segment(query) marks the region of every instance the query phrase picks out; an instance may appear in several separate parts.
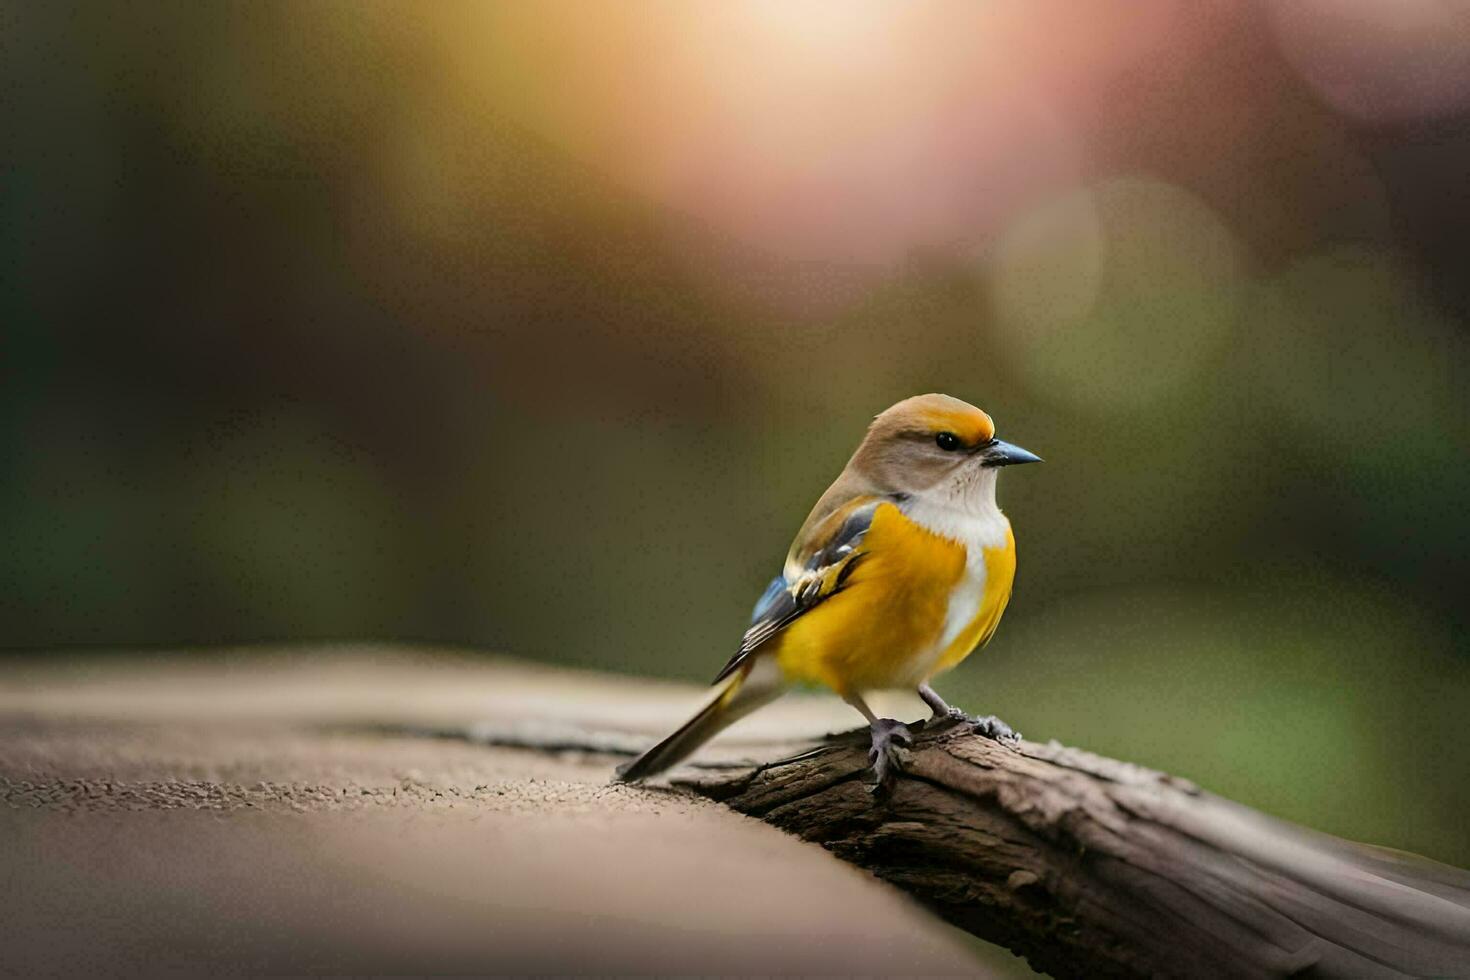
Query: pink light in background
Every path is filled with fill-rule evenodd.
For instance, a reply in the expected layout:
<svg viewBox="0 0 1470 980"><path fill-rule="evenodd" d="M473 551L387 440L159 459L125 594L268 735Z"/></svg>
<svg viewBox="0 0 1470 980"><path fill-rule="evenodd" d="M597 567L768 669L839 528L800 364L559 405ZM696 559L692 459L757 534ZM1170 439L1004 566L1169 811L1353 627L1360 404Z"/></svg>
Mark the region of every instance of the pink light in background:
<svg viewBox="0 0 1470 980"><path fill-rule="evenodd" d="M1470 102L1470 4L1437 0L1278 0L1271 9L1278 44L1283 54L1318 95L1340 113L1362 121L1395 122L1446 115Z"/></svg>
<svg viewBox="0 0 1470 980"><path fill-rule="evenodd" d="M1082 184L1087 160L1072 118L1100 81L1168 48L1177 52L1213 29L1209 16L1180 17L1174 1L1132 5L1125 9L1057 3L1011 7L969 4L753 0L745 3L697 3L600 8L598 18L583 17L576 6L544 5L492 15L496 51L457 37L462 73L488 75L497 106L599 171L666 206L694 217L730 245L726 253L704 241L686 258L698 272L717 280L740 280L761 267L842 269L853 273L846 281L869 279L921 249L966 256L1029 205Z"/></svg>
<svg viewBox="0 0 1470 980"><path fill-rule="evenodd" d="M642 190L784 259L864 264L892 262L914 247L963 241L992 221L1006 200L1027 194L1027 188L1075 178L1075 150L1045 91L1021 83L1007 61L967 65L931 41L933 25L906 8L872 3L855 8L862 16L828 17L825 4L799 3L788 9L764 4L728 7L720 17L691 18L683 37L684 116L644 130L646 157L626 160L624 175ZM972 24L973 48L984 51L994 35L983 22ZM847 23L841 32L822 33L823 20Z"/></svg>

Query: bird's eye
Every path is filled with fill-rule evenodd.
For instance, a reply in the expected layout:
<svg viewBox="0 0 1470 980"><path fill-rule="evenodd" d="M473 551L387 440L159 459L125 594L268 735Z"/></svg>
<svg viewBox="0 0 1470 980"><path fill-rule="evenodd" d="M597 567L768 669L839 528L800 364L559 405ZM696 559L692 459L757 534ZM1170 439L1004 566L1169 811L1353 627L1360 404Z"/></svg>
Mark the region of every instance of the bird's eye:
<svg viewBox="0 0 1470 980"><path fill-rule="evenodd" d="M936 444L942 450L949 452L955 451L961 448L962 444L961 440L954 434L950 432L939 432L936 437Z"/></svg>

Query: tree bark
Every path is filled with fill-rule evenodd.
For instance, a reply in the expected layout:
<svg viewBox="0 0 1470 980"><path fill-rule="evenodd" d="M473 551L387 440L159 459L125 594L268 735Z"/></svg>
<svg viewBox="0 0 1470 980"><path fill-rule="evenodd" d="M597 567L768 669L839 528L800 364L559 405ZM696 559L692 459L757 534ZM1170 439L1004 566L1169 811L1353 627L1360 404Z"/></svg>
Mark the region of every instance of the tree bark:
<svg viewBox="0 0 1470 980"><path fill-rule="evenodd" d="M863 780L867 767L865 730L835 737L786 762L675 771L674 783L814 842L912 894L957 926L1023 954L1036 967L1060 976L1273 976L1470 975L1470 873L1411 855L1355 844L1278 821L1161 773L1056 744L1024 743L1014 750L953 725L918 733L905 772L887 798L874 797Z"/></svg>
<svg viewBox="0 0 1470 980"><path fill-rule="evenodd" d="M819 845L915 896L959 927L1005 945L1056 976L1470 975L1470 873L1416 857L1351 843L1280 822L1157 772L1050 743L1008 748L956 726L915 729L914 747L890 797L879 799L867 789L867 731L816 739L813 733L844 722L845 709L822 699L787 699L754 716L671 774L675 792L697 792ZM710 851L694 865L711 874L742 845L689 826L688 809L650 789L607 785L615 759L637 753L686 715L699 690L635 679L416 651L355 648L191 657L16 662L0 673L0 812L106 810L108 827L136 808L241 813L359 808L384 817L446 805L496 820L510 792L515 814L584 819L630 813ZM671 845L652 829L619 855L637 869L626 881L665 895L675 909L703 914L713 899L652 870ZM233 905L217 895L182 907L215 912L214 924L275 938L274 900ZM127 920L116 903L101 901L108 914L56 915L49 890L15 879L39 924L70 923L84 929ZM801 888L825 895L813 871L784 858L752 874L788 905ZM729 936L730 918L708 936L659 912L662 948L678 942L707 954ZM159 895L141 872L107 893L82 878L77 895L150 895L131 909L149 911ZM862 923L852 931L892 951L912 922ZM575 840L609 847L606 828L562 819L553 823ZM530 751L478 753L465 745L434 748L404 736L436 736ZM207 847L199 888L221 881L214 863L231 836ZM526 847L521 837L463 837L477 850ZM150 857L138 866L189 871L199 863ZM610 959L606 936L594 938L599 962L646 964L646 959ZM103 849L92 863L100 882L118 859ZM563 851L544 855L549 876L565 875ZM542 897L537 909L585 918ZM420 851L405 845L396 858L417 864ZM498 894L473 876L469 893ZM76 936L46 948L83 948ZM778 902L768 897L759 911L778 915ZM83 857L63 848L68 868Z"/></svg>

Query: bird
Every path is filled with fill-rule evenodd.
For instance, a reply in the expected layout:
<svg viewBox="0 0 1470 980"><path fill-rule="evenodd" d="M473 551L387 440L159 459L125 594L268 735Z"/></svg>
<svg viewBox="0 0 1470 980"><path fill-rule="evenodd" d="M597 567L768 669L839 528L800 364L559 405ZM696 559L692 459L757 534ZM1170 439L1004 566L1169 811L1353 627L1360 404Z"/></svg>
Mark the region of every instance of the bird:
<svg viewBox="0 0 1470 980"><path fill-rule="evenodd" d="M992 416L966 401L934 392L904 399L876 415L839 477L823 493L796 534L782 568L760 598L736 651L715 678L716 696L681 727L617 771L616 780L637 783L681 763L718 732L798 686L827 687L859 711L869 724L871 781L875 794L891 789L913 735L905 723L876 716L863 698L871 690L914 689L933 712L930 721L968 723L979 733L1014 746L1020 736L996 717L973 718L948 704L930 684L992 638L1010 599L1016 570L1016 538L996 499L997 474L1002 467L1042 461L1038 455L997 438Z"/></svg>

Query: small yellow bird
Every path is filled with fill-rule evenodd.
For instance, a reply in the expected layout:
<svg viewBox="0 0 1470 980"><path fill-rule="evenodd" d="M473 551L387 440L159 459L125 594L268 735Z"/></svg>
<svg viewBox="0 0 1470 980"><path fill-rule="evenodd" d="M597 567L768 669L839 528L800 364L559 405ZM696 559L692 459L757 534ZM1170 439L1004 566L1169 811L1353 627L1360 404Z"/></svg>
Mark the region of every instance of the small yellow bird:
<svg viewBox="0 0 1470 980"><path fill-rule="evenodd" d="M910 733L900 721L877 718L861 697L865 690L915 688L937 718L969 721L986 736L1012 742L1020 737L995 717L976 720L949 706L928 684L934 676L955 666L992 636L1010 598L1016 565L1015 537L995 498L999 467L1041 461L1035 454L996 439L992 417L968 403L941 393L907 398L878 415L840 476L822 495L797 534L782 569L761 598L737 651L714 681L724 686L715 699L669 737L617 771L622 781L637 781L673 767L721 730L799 684L821 684L833 690L864 715L871 727L871 760L877 787L887 787L898 764L897 747L909 744Z"/></svg>

